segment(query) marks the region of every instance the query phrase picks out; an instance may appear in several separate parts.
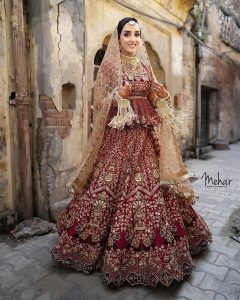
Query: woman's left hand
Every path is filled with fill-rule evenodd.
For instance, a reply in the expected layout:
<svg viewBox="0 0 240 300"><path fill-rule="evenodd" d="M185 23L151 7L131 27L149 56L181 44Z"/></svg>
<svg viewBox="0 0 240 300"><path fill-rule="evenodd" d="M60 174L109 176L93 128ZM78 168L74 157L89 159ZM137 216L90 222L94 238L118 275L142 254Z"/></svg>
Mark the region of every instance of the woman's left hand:
<svg viewBox="0 0 240 300"><path fill-rule="evenodd" d="M158 83L159 82L153 82L152 84L152 88L155 94L160 98L164 98L168 96L168 92L164 87L163 85Z"/></svg>

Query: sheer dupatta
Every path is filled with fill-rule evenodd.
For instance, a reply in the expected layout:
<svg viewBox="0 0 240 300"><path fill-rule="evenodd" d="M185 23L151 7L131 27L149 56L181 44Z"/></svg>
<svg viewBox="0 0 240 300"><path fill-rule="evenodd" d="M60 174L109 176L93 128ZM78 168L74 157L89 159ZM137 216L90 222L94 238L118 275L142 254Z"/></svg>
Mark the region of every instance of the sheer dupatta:
<svg viewBox="0 0 240 300"><path fill-rule="evenodd" d="M113 33L110 40L103 60L97 75L94 92L94 119L93 130L88 141L87 149L83 155L83 159L70 178L65 186L74 188L71 190L78 193L82 192L87 180L93 169L102 141L107 122L107 117L114 95L122 85L122 69L119 45L117 27ZM196 196L191 186L187 169L182 159L177 133L178 132L177 117L175 119L176 111L167 103L156 110L160 116L162 121L160 125L154 127L155 133L161 147L159 158L159 167L160 183L169 184L175 193L188 199L190 205L195 202ZM137 55L140 61L150 69L152 74L152 80L157 83L157 81L151 66L143 39L138 49Z"/></svg>

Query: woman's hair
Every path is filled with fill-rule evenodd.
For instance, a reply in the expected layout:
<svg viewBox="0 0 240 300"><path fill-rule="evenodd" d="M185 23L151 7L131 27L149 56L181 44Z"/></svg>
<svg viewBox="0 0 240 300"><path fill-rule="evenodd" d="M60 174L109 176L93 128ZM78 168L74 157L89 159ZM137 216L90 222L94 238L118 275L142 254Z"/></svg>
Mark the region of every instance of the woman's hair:
<svg viewBox="0 0 240 300"><path fill-rule="evenodd" d="M122 31L122 30L125 25L126 24L130 21L135 21L138 25L138 22L136 18L130 17L125 17L127 18L122 18L124 19L120 20L117 27L118 37L120 37L120 35ZM140 32L141 34L141 31Z"/></svg>

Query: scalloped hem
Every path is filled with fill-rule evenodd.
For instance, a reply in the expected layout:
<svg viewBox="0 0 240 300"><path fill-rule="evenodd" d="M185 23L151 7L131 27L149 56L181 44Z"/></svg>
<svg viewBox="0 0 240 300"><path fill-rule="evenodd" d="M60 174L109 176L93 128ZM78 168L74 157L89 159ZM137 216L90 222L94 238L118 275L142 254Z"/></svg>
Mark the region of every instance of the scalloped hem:
<svg viewBox="0 0 240 300"><path fill-rule="evenodd" d="M120 273L116 276L109 275L112 272L103 271L101 267L101 259L95 264L89 264L74 260L70 257L65 256L64 258L59 255L55 255L52 250L52 257L54 261L60 263L64 266L70 268L88 275L96 271L98 272L102 280L105 285L111 288L117 288L125 284L128 284L132 286L138 285L141 286L148 286L155 287L161 284L168 287L175 281L179 282L183 281L186 276L190 275L192 271L196 269L195 265L191 263L185 261L173 272L163 269L158 276L155 275L150 272L144 274L140 272L134 272L132 271ZM212 241L212 237L210 235L208 240L201 240L196 244L189 248L189 252L191 255L195 255L208 247Z"/></svg>

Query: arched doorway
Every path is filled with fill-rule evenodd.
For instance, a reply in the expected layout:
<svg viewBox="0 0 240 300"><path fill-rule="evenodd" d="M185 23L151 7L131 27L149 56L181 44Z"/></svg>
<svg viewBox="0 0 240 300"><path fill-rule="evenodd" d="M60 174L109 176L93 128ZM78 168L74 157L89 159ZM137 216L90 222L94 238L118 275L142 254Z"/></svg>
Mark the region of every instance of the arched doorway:
<svg viewBox="0 0 240 300"><path fill-rule="evenodd" d="M149 42L145 42L146 49L149 56L150 61L155 75L158 81L159 82L165 84L165 73L163 68L161 65L161 61L160 63L159 57L156 51L154 51L150 43Z"/></svg>
<svg viewBox="0 0 240 300"><path fill-rule="evenodd" d="M96 53L94 58L94 62L93 81L95 82L97 75L99 69L105 54L111 35L107 35L104 39L102 45L102 46ZM91 90L91 95L88 108L89 113L88 114L88 136L91 132L93 127L93 116L94 98L94 86Z"/></svg>

